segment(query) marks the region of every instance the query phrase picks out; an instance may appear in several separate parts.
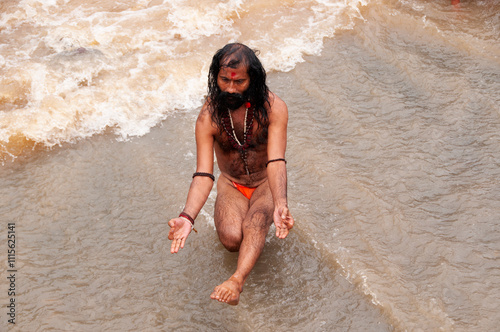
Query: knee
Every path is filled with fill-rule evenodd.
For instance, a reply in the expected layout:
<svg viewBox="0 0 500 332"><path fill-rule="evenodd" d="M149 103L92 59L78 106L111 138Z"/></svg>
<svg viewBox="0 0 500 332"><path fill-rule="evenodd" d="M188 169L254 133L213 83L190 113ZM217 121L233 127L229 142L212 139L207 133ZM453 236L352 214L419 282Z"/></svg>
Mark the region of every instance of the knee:
<svg viewBox="0 0 500 332"><path fill-rule="evenodd" d="M240 248L241 242L241 236L239 236L232 234L230 235L226 234L223 236L219 235L219 238L221 242L228 251L233 252L238 252Z"/></svg>
<svg viewBox="0 0 500 332"><path fill-rule="evenodd" d="M229 244L231 245L224 244L225 248L230 252L238 252L240 247L240 244Z"/></svg>

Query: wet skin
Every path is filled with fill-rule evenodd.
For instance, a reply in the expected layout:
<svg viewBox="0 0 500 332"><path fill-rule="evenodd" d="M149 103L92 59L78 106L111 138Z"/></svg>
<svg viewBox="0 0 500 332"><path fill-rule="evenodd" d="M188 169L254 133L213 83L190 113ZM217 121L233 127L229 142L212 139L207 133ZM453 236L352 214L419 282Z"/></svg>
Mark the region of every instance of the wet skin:
<svg viewBox="0 0 500 332"><path fill-rule="evenodd" d="M215 224L220 241L228 251L239 251L236 271L232 276L213 290L211 299L234 305L238 304L244 283L263 250L266 236L273 221L276 227L276 236L282 239L286 237L293 226L294 221L287 207L286 188L286 167L284 162L274 162L265 167L267 160L284 157L286 146L286 130L288 115L285 103L275 95L270 93L271 104L268 109L269 119L268 140L258 140L260 130L254 120L252 130L254 134L252 145L248 152L248 166L251 171L248 175L237 149L228 149L228 136L221 132L212 121L207 102L203 107L198 118L196 126L197 158L197 172L213 173L214 150L221 173L217 182L217 196L214 215ZM223 92L243 94L250 86L250 79L245 66L241 65L235 68L222 67L217 78L218 85ZM212 180L205 177L195 177L191 185L184 211L195 218L205 202L212 187ZM172 240L171 252L176 253L183 247L191 230L191 223L185 218L175 218L169 221L170 228L169 239ZM245 105L231 112L237 137L243 138ZM235 188L231 181L257 188L249 200Z"/></svg>

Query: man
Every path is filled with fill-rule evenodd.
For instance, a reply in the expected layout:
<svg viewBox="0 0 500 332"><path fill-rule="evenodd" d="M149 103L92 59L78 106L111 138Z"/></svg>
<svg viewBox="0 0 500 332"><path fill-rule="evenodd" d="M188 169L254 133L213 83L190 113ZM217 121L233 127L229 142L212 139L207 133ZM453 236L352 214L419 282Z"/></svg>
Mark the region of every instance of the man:
<svg viewBox="0 0 500 332"><path fill-rule="evenodd" d="M295 222L287 207L287 182L285 154L287 132L288 112L286 104L267 88L265 70L254 52L245 45L236 43L227 45L214 55L209 73L209 94L196 122L197 168L192 181L185 206L180 216L169 221L170 230L168 238L172 241L171 252L176 253L183 247L188 236L193 229L194 221L206 201L213 185L214 150L221 174L217 182L217 196L215 204L214 221L220 241L230 251L239 251L237 269L230 278L214 289L210 298L233 305L238 304L244 283L264 248L266 235L273 220L276 227L276 236L282 239L286 237Z"/></svg>

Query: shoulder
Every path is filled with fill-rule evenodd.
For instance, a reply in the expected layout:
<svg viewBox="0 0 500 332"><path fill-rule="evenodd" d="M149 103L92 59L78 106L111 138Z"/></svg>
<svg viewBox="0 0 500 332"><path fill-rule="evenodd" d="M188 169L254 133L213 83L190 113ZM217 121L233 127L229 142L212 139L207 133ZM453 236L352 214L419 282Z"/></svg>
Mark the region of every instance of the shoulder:
<svg viewBox="0 0 500 332"><path fill-rule="evenodd" d="M269 92L269 108L268 110L269 118L271 122L275 119L287 119L288 117L288 111L286 103L278 96L272 92Z"/></svg>
<svg viewBox="0 0 500 332"><path fill-rule="evenodd" d="M206 121L206 120L211 118L211 115L209 103L208 101L205 101L204 105L202 107L198 116L197 121Z"/></svg>
<svg viewBox="0 0 500 332"><path fill-rule="evenodd" d="M212 132L216 127L213 122L212 117L212 113L211 113L208 101L206 101L201 109L196 122L196 127L197 131L200 130Z"/></svg>

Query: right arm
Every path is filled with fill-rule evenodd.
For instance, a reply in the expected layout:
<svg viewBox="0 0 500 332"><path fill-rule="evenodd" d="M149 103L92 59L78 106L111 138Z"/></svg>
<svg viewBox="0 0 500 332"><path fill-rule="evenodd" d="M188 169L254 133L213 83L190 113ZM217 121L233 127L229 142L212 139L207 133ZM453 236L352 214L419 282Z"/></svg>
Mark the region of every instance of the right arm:
<svg viewBox="0 0 500 332"><path fill-rule="evenodd" d="M196 172L200 172L213 174L214 154L214 140L216 128L212 124L211 117L206 102L198 117L195 130L197 151L197 167ZM201 210L207 199L213 186L213 181L209 177L201 176L197 176L192 179L185 206L182 212L190 216L195 219ZM177 253L179 248L183 248L186 240L191 231L191 223L184 218L178 217L170 220L168 223L171 228L168 236L168 240L172 240L171 253Z"/></svg>

